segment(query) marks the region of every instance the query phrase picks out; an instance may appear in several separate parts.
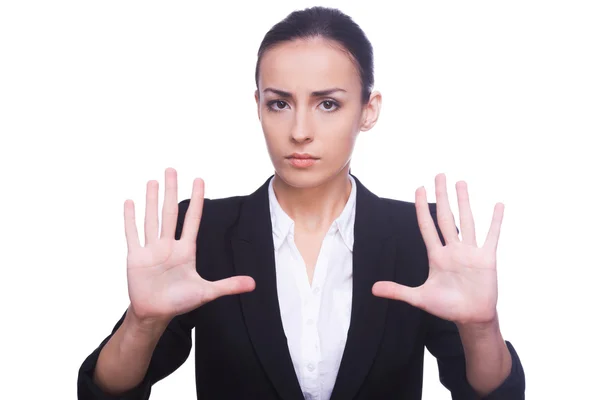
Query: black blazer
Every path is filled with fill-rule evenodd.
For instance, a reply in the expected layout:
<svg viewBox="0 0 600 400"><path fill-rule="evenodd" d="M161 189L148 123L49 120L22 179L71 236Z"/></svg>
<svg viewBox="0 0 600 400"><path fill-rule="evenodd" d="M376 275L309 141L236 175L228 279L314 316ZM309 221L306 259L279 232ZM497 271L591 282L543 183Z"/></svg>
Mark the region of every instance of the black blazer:
<svg viewBox="0 0 600 400"><path fill-rule="evenodd" d="M152 384L169 375L187 359L191 349L191 330L195 327L195 350L197 399L219 399L304 400L288 350L280 315L276 286L274 249L269 208L268 180L252 195L205 201L197 244L197 270L206 280L216 280L236 275L249 275L256 280L256 289L250 293L223 297L188 313L174 318L161 338L153 355L148 372L140 385L122 396L114 397L103 394L91 380L99 352L110 336L82 362L78 376L78 399L148 399ZM428 349L438 361L440 380L451 392L453 399L477 399L466 379L463 349L455 324L435 317L406 303L375 297L371 291L373 284L381 280L390 280L416 287L426 280L428 273L427 253L417 222L414 203L380 198L369 191L356 178L357 190L353 263L353 294L351 318L346 345L331 400L421 399L424 349ZM511 375L488 399L523 399L525 387L524 371L512 345L507 341L513 360ZM176 238L180 236L189 200L180 201ZM123 321L124 313L114 328L113 333ZM435 221L435 204L429 204Z"/></svg>

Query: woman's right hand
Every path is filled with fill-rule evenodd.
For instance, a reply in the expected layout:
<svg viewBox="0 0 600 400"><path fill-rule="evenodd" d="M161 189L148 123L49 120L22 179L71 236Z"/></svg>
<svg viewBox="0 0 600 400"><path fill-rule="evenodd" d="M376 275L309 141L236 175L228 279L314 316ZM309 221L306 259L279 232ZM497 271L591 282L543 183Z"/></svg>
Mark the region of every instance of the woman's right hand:
<svg viewBox="0 0 600 400"><path fill-rule="evenodd" d="M219 297L252 291L255 286L254 280L247 276L236 276L213 282L204 280L196 271L196 242L203 209L204 195L204 182L199 178L194 180L191 200L186 214L180 239L175 241L175 233L178 215L177 186L177 177L175 169L169 168L165 172L165 195L162 213L162 224L159 236L158 205L158 181L149 181L147 187L145 221L145 245L141 246L136 225L133 201L127 200L124 205L125 232L128 246L127 267L128 291L131 304L130 309L137 321L142 322L166 324L174 317L192 310Z"/></svg>

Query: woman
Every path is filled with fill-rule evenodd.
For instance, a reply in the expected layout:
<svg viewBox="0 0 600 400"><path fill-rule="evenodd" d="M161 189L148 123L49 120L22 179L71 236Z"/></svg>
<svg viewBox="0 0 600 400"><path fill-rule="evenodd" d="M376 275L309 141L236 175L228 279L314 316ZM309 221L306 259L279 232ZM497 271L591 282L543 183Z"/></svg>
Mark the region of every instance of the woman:
<svg viewBox="0 0 600 400"><path fill-rule="evenodd" d="M369 130L377 122L382 96L373 90L372 47L360 28L348 17L336 10L317 7L292 13L268 32L259 50L256 72L258 114L275 172L254 194L224 199L204 199L203 180L194 180L191 198L178 204L176 171L167 168L162 226L159 233L157 181L148 182L145 221L145 246L140 245L131 201L125 201L125 228L128 247L127 270L130 305L110 334L84 362L79 372L78 391L80 399L148 399L152 385L181 366L191 350L191 331L195 326L197 398L222 399L421 399L424 347L438 359L441 380L455 399L516 399L524 397L524 373L514 348L501 337L496 311L497 289L495 258L503 207L498 203L485 245L478 249L465 182L457 183L462 241L459 237L449 205L444 174L436 176L436 204L428 204L424 188L417 189L415 204L380 198L369 192L348 168L358 132Z"/></svg>

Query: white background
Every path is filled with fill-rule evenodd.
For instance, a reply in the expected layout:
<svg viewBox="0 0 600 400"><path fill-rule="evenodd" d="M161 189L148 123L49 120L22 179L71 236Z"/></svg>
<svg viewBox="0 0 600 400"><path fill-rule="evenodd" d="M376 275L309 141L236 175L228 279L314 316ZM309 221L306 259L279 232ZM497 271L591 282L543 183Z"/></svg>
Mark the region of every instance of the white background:
<svg viewBox="0 0 600 400"><path fill-rule="evenodd" d="M140 224L147 179L158 179L162 186L164 168L171 166L178 170L180 200L189 197L193 177L205 178L208 198L250 194L272 173L254 103L254 65L259 44L268 29L294 9L316 4L302 1L211 2L103 1L3 1L0 6L0 200L2 337L0 341L1 398L76 398L77 371L82 361L110 331L128 303L122 209L125 198L135 199ZM376 127L359 138L351 169L369 189L382 196L413 201L415 188L424 184L433 203L434 174L446 172L456 215L455 181L468 181L480 244L486 236L495 201L506 205L499 248L499 310L503 335L514 344L526 370L528 399L599 399L597 386L600 352L598 336L598 191L600 115L600 13L597 1L439 1L391 3L370 0L353 3L325 1L318 4L338 6L360 24L375 47L375 87L383 93L383 111ZM195 399L194 365L192 356L178 371L154 386L152 399ZM438 380L435 361L429 354L425 366L424 399L450 399Z"/></svg>

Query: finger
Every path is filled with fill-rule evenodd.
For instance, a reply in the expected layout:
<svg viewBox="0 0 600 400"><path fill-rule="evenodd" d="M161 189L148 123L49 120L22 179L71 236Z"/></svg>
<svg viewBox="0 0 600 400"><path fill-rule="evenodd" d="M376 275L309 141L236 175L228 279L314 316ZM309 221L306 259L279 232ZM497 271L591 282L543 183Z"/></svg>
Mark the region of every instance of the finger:
<svg viewBox="0 0 600 400"><path fill-rule="evenodd" d="M446 243L457 242L459 239L454 218L449 203L447 191L445 174L442 173L437 175L435 179L436 195L436 204L438 224Z"/></svg>
<svg viewBox="0 0 600 400"><path fill-rule="evenodd" d="M389 281L379 281L374 284L372 290L373 295L394 300L403 301L415 307L422 308L422 303L421 288L419 287L413 288Z"/></svg>
<svg viewBox="0 0 600 400"><path fill-rule="evenodd" d="M255 283L254 279L248 276L236 276L209 283L209 289L206 294L205 301L208 302L223 296L239 294L249 292L255 289Z"/></svg>
<svg viewBox="0 0 600 400"><path fill-rule="evenodd" d="M495 206L491 225L485 242L483 247L484 247L490 250L496 251L500 235L500 233L503 217L504 211L504 207L503 203L497 203Z"/></svg>
<svg viewBox="0 0 600 400"><path fill-rule="evenodd" d="M146 196L146 206L144 223L145 241L146 245L150 243L154 243L158 238L158 227L159 223L158 218L158 181L152 180L147 183Z"/></svg>
<svg viewBox="0 0 600 400"><path fill-rule="evenodd" d="M167 168L165 171L165 190L162 214L162 219L161 238L174 238L176 228L178 212L177 193L177 174L175 169L171 168Z"/></svg>
<svg viewBox="0 0 600 400"><path fill-rule="evenodd" d="M456 183L460 222L462 234L462 242L466 244L477 246L475 228L475 226L469 199L467 183L464 181L460 181Z"/></svg>
<svg viewBox="0 0 600 400"><path fill-rule="evenodd" d="M204 201L204 182L202 179L198 178L194 180L191 199L190 202L189 207L186 213L183 226L181 239L195 242L197 237L199 227L201 220Z"/></svg>
<svg viewBox="0 0 600 400"><path fill-rule="evenodd" d="M437 247L442 246L438 233L431 215L429 205L426 196L426 191L424 187L421 187L416 190L415 199L415 203L418 223L423 239L428 250L430 251Z"/></svg>
<svg viewBox="0 0 600 400"><path fill-rule="evenodd" d="M128 251L141 246L139 240L139 238L135 220L135 213L134 202L131 200L126 200L124 204L124 218L125 232Z"/></svg>

